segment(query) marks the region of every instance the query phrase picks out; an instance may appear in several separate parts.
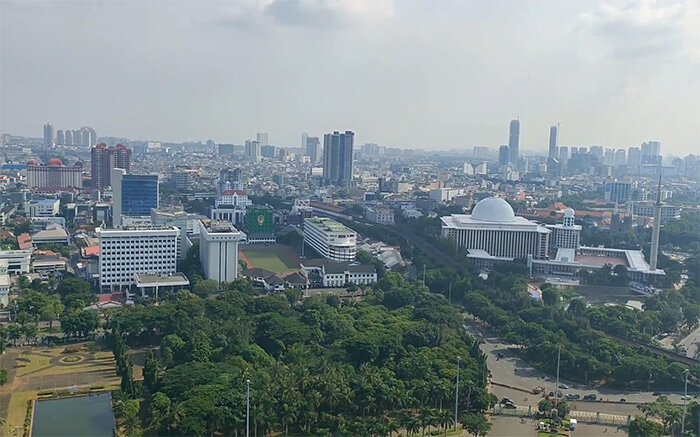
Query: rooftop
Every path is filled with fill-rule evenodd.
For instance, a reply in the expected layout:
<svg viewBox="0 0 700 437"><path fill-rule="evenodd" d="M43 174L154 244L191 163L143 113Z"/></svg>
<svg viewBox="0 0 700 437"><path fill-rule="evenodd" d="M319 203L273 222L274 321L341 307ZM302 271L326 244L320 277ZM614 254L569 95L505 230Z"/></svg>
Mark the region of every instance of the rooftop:
<svg viewBox="0 0 700 437"><path fill-rule="evenodd" d="M355 231L336 221L329 218L325 218L313 217L305 220L305 224L311 224L324 229L324 230L332 232L342 232L355 233Z"/></svg>
<svg viewBox="0 0 700 437"><path fill-rule="evenodd" d="M190 284L188 278L182 273L178 272L170 275L136 274L135 276L136 287L170 286L185 286Z"/></svg>

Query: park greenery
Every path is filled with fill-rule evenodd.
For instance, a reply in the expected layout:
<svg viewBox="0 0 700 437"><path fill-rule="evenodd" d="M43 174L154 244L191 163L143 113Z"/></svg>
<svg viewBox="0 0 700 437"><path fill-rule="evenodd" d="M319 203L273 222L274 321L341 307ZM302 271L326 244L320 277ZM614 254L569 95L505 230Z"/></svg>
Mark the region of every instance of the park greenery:
<svg viewBox="0 0 700 437"><path fill-rule="evenodd" d="M694 435L693 433L700 425L700 404L696 401L688 403L686 413L685 430L691 434L681 434L683 415L683 406L673 403L665 396L659 396L654 402L638 404L637 407L645 416L638 416L630 423L629 434L631 437L672 435Z"/></svg>
<svg viewBox="0 0 700 437"><path fill-rule="evenodd" d="M396 273L387 273L361 301L342 300L332 294L291 301L279 295L256 297L247 280L226 284L216 297L205 299L185 290L164 295L158 306L139 304L109 311L107 324L122 382L123 399L118 401L122 423L154 435L244 435L247 379L250 383L252 435L276 433L312 435L386 435L403 428L414 433L431 429L446 430L453 425L457 357L460 357L460 422L473 435L485 435L490 426L482 413L494 404L495 398L485 390L488 371L478 343L460 328L462 317L458 309L417 283L408 281ZM146 359L143 386L133 382L127 346L156 349Z"/></svg>
<svg viewBox="0 0 700 437"><path fill-rule="evenodd" d="M39 336L39 322L48 322L48 329L51 333L55 321L60 320L61 328L67 339L76 338L86 338L93 334L99 326L99 315L93 311L84 311L84 309L95 301L96 297L87 282L71 276L67 276L57 283L52 281L48 283L38 280L30 281L25 277L20 277L19 284L21 290L17 298L11 301L8 308L13 318L14 323L7 325L0 325L0 351L4 350L7 344L17 345L23 343L35 343Z"/></svg>
<svg viewBox="0 0 700 437"><path fill-rule="evenodd" d="M653 354L645 349L628 346L608 336L606 332L648 342L653 333L676 326L680 322L691 326L697 323L698 286L691 280L680 290L669 290L658 296L659 301L650 298L644 305L650 310L649 315L634 310L595 308L586 309L583 301L575 302L568 309L556 299L535 300L527 292L526 266L516 263L504 264L490 272L487 280L478 279L478 273L455 248L452 243L441 238L438 219L423 218L402 224L401 231L418 236L439 251L429 254L417 247L417 240L408 241L391 228L353 224L359 231L391 244L401 245L402 253L409 252L419 273L425 265L426 285L433 291L444 294L450 301L464 305L465 310L492 326L505 341L519 345L521 354L535 367L552 375L556 370L557 350L561 347L561 377L578 382L620 388L677 390L683 387L685 365ZM700 366L691 366L696 374L700 373ZM445 254L450 259L438 258L439 254Z"/></svg>

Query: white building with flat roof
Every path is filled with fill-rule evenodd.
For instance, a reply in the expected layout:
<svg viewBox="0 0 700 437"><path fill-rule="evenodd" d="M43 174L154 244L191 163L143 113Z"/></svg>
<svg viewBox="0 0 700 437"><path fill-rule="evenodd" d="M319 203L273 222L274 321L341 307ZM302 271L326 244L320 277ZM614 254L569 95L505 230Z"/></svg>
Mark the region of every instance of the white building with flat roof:
<svg viewBox="0 0 700 437"><path fill-rule="evenodd" d="M238 275L238 246L240 242L246 239L246 234L235 228L232 223L225 221L199 221L200 235L200 245L199 247L200 259L204 273L206 279L216 280L218 282L231 282L237 279Z"/></svg>
<svg viewBox="0 0 700 437"><path fill-rule="evenodd" d="M481 253L488 254L489 258L509 259L526 258L530 255L536 259L546 259L548 256L549 238L551 231L542 225L521 217L516 217L512 208L505 200L497 197L489 197L478 202L471 214L457 214L441 217L442 225L442 236L454 241L458 247L473 251L477 255Z"/></svg>
<svg viewBox="0 0 700 437"><path fill-rule="evenodd" d="M180 230L175 226L149 227L127 227L123 229L109 229L97 228L96 233L99 240L99 253L100 287L104 290L118 290L124 288L129 288L136 283L135 274L167 275L176 273L177 253L178 241L180 237Z"/></svg>
<svg viewBox="0 0 700 437"><path fill-rule="evenodd" d="M0 260L0 308L7 308L9 302L10 282L10 278L8 274L8 264L7 260Z"/></svg>
<svg viewBox="0 0 700 437"><path fill-rule="evenodd" d="M580 237L582 229L582 225L575 225L575 212L572 208L568 208L564 211L563 216L562 223L551 225L546 225L547 228L552 231L550 238L550 245L552 249L567 248L578 249L580 246Z"/></svg>
<svg viewBox="0 0 700 437"><path fill-rule="evenodd" d="M355 231L329 218L323 218L315 217L304 220L304 243L308 245L325 258L337 261L353 261L356 255L357 239L357 235Z"/></svg>

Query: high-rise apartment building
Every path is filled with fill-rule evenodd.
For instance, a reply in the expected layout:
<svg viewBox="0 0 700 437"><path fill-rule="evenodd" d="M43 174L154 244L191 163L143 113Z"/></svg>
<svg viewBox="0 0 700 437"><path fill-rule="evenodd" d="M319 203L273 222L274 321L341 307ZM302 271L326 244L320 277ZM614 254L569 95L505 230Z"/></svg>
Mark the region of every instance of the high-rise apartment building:
<svg viewBox="0 0 700 437"><path fill-rule="evenodd" d="M131 168L131 161L132 151L128 149L121 143L116 145L116 147L108 147L105 143L101 143L91 149L91 176L93 186L101 190L112 185L111 181L112 169L117 168L123 169L128 173Z"/></svg>
<svg viewBox="0 0 700 437"><path fill-rule="evenodd" d="M324 134L324 155L323 178L326 185L348 186L351 184L353 175L353 151L354 133L350 131L343 133L336 131L331 134Z"/></svg>
<svg viewBox="0 0 700 437"><path fill-rule="evenodd" d="M615 152L614 161L614 166L615 168L620 167L626 165L626 151L623 149L619 149Z"/></svg>
<svg viewBox="0 0 700 437"><path fill-rule="evenodd" d="M635 173L638 173L641 167L641 152L640 148L636 147L629 147L627 155L627 163L628 171Z"/></svg>
<svg viewBox="0 0 700 437"><path fill-rule="evenodd" d="M306 141L305 145L306 153L310 158L310 161L313 165L321 161L322 155L322 151L320 142L319 137L306 137Z"/></svg>
<svg viewBox="0 0 700 437"><path fill-rule="evenodd" d="M51 158L46 165L39 165L33 160L27 161L27 184L28 188L82 188L82 175L83 167L82 162L78 161L72 166L63 165L62 161L57 158Z"/></svg>
<svg viewBox="0 0 700 437"><path fill-rule="evenodd" d="M558 158L558 126L551 126L550 129L548 156L550 158Z"/></svg>
<svg viewBox="0 0 700 437"><path fill-rule="evenodd" d="M602 158L604 154L604 150L602 146L591 146L590 149L590 153L594 156L598 158Z"/></svg>
<svg viewBox="0 0 700 437"><path fill-rule="evenodd" d="M257 133L256 136L256 140L262 145L260 146L265 146L269 145L269 134L267 133Z"/></svg>
<svg viewBox="0 0 700 437"><path fill-rule="evenodd" d="M64 142L66 146L73 146L74 142L73 135L73 131L71 130L66 130L64 134Z"/></svg>
<svg viewBox="0 0 700 437"><path fill-rule="evenodd" d="M59 145L65 145L65 138L64 131L62 130L58 130L56 133L56 144Z"/></svg>
<svg viewBox="0 0 700 437"><path fill-rule="evenodd" d="M246 239L246 234L236 229L230 222L220 221L200 221L198 224L200 231L199 255L205 278L219 282L231 282L237 279L238 275L238 246L239 242Z"/></svg>
<svg viewBox="0 0 700 437"><path fill-rule="evenodd" d="M115 228L121 227L123 216L146 216L150 215L152 209L157 209L159 201L159 190L158 175L141 175L127 174L125 170L116 167L112 172L113 206L113 223Z"/></svg>
<svg viewBox="0 0 700 437"><path fill-rule="evenodd" d="M499 165L501 166L507 166L510 160L510 151L509 146L505 145L501 145L499 149Z"/></svg>
<svg viewBox="0 0 700 437"><path fill-rule="evenodd" d="M301 148L304 149L306 148L307 143L308 133L307 132L303 132L301 135Z"/></svg>
<svg viewBox="0 0 700 437"><path fill-rule="evenodd" d="M53 146L54 144L54 129L52 124L50 123L46 123L43 128L43 142L44 146Z"/></svg>
<svg viewBox="0 0 700 437"><path fill-rule="evenodd" d="M519 155L520 125L519 119L514 119L516 120L511 120L509 128L509 142L508 144L510 152L510 162L516 164L518 163Z"/></svg>
<svg viewBox="0 0 700 437"><path fill-rule="evenodd" d="M642 164L661 164L661 155L660 151L661 147L661 143L657 141L650 141L644 142L641 146Z"/></svg>
<svg viewBox="0 0 700 437"><path fill-rule="evenodd" d="M259 141L245 140L245 156L247 160L254 161L260 161L262 156L261 149L261 144Z"/></svg>

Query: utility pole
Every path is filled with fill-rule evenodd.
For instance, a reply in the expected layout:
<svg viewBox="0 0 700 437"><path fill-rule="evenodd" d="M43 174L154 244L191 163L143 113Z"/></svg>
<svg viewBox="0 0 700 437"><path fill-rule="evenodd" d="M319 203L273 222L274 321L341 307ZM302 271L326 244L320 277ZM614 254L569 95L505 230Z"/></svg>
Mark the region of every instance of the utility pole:
<svg viewBox="0 0 700 437"><path fill-rule="evenodd" d="M451 297L452 291L451 293L452 287L452 282L450 282L449 285L449 295L448 300L451 305Z"/></svg>
<svg viewBox="0 0 700 437"><path fill-rule="evenodd" d="M454 416L455 430L457 429L458 417L458 411L459 391L459 387L460 365L460 356L458 356L457 359L457 373L455 391L455 411Z"/></svg>
<svg viewBox="0 0 700 437"><path fill-rule="evenodd" d="M681 436L685 435L684 434L685 428L685 423L687 408L687 389L688 379L689 369L685 369L684 374L685 372L685 384L683 402L683 414L682 421Z"/></svg>
<svg viewBox="0 0 700 437"><path fill-rule="evenodd" d="M246 413L246 437L250 437L250 383L250 379L246 379L247 389L247 394Z"/></svg>
<svg viewBox="0 0 700 437"><path fill-rule="evenodd" d="M555 400L555 410L558 406L558 398L559 382L560 364L560 360L561 346L559 346L558 353L557 364L557 368L556 381L554 390Z"/></svg>

